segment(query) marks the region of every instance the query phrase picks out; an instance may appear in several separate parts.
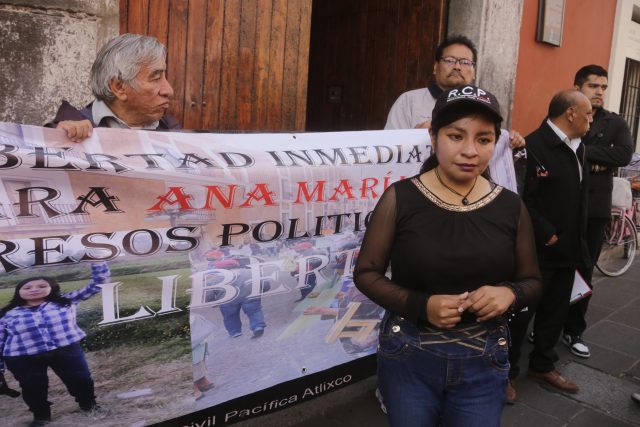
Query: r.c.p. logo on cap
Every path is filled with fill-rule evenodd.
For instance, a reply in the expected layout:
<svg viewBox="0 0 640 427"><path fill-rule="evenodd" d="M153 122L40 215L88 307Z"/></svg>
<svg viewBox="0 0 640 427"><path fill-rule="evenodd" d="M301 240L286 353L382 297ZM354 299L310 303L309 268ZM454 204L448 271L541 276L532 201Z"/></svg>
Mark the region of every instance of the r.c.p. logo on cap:
<svg viewBox="0 0 640 427"><path fill-rule="evenodd" d="M466 86L456 89L452 89L448 94L447 98L447 102L462 98L466 98L481 101L486 103L491 104L491 100L490 99L485 91L479 88L471 86Z"/></svg>

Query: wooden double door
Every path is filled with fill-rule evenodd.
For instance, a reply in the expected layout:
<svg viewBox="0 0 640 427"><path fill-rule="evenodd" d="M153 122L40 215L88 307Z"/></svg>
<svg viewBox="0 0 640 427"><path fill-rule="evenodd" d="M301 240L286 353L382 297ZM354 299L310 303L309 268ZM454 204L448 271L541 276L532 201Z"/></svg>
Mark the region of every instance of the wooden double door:
<svg viewBox="0 0 640 427"><path fill-rule="evenodd" d="M168 47L168 77L176 93L170 110L186 128L218 130L265 131L316 131L378 129L384 125L388 109L401 92L426 85L431 74L435 49L444 34L446 0L120 0L120 31L153 35Z"/></svg>

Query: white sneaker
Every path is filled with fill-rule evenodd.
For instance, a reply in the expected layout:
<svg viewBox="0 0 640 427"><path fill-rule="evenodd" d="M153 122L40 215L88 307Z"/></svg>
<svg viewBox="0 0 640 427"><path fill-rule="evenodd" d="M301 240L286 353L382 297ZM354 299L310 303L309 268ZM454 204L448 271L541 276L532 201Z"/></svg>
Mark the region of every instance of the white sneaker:
<svg viewBox="0 0 640 427"><path fill-rule="evenodd" d="M575 335L563 334L563 341L570 349L573 354L580 357L585 358L590 358L590 353L589 349L579 335Z"/></svg>

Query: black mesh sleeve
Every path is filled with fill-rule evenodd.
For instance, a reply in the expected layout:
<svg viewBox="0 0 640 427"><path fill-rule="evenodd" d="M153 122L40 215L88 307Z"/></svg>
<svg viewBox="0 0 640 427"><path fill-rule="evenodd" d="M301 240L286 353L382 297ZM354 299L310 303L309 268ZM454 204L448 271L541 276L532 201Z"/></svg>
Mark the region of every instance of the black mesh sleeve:
<svg viewBox="0 0 640 427"><path fill-rule="evenodd" d="M354 271L354 281L358 289L376 304L416 324L426 321L426 303L428 298L428 294L402 287L385 276L388 268L396 230L396 193L393 186L386 190L376 206L369 222Z"/></svg>

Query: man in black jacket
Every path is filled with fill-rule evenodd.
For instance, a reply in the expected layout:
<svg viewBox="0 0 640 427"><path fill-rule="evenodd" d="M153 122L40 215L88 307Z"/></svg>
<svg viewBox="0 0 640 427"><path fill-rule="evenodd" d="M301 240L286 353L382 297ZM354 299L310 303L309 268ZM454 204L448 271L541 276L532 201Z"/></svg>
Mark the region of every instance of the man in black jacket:
<svg viewBox="0 0 640 427"><path fill-rule="evenodd" d="M580 271L586 281L591 287L593 268L599 256L602 246L604 229L610 219L613 176L615 169L626 165L630 162L633 152L631 134L627 124L623 118L603 108L604 98L608 85L607 70L597 65L587 65L577 71L574 81L574 87L588 97L593 108L593 122L589 131L582 139L585 149L585 154L590 170L588 205L588 216L586 238L591 260L590 268ZM575 355L585 358L590 357L590 351L581 338L586 326L585 316L590 297L585 297L571 306L564 328L563 341Z"/></svg>
<svg viewBox="0 0 640 427"><path fill-rule="evenodd" d="M530 355L528 376L544 381L565 392L576 393L579 387L556 371L554 364L558 359L554 347L560 336L569 308L569 301L576 269L583 269L590 263L585 239L588 169L584 147L580 140L587 132L592 119L592 108L588 98L579 91L568 90L555 94L549 106L548 117L537 130L526 137L528 156L526 178L523 197L531 216L536 239L537 253L545 289L537 308L534 325L534 349ZM520 353L520 348L533 307L529 307L530 313L522 313L513 320L511 326L512 344L510 359L514 368L510 374L512 380L517 374L517 359Z"/></svg>
<svg viewBox="0 0 640 427"><path fill-rule="evenodd" d="M172 87L166 78L166 48L153 37L135 34L124 34L112 39L100 49L92 66L90 77L90 84L95 100L80 111L64 100L53 121L44 126L64 129L72 141L79 142L89 136L93 127L102 127L155 130L181 129L177 120L168 114L169 102L174 93Z"/></svg>

